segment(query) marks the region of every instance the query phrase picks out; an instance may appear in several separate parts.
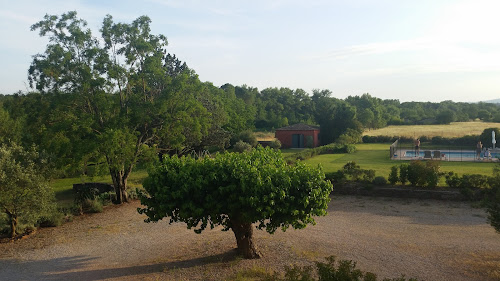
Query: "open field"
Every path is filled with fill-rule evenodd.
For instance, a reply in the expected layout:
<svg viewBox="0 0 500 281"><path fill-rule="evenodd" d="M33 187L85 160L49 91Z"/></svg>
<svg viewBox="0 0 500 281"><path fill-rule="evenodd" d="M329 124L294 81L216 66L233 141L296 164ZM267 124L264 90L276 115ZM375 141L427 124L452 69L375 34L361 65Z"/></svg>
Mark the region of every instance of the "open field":
<svg viewBox="0 0 500 281"><path fill-rule="evenodd" d="M395 161L389 159L389 144L357 144L357 152L350 154L326 154L317 156L307 160L304 162L313 165L321 164L325 172L334 172L340 169L349 161L355 161L363 169L372 169L376 171L376 176L383 176L387 178L390 172L390 168L395 165L399 165L405 161ZM494 163L456 162L451 162L441 161L441 170L446 172L451 171L461 174L475 174L492 175Z"/></svg>
<svg viewBox="0 0 500 281"><path fill-rule="evenodd" d="M375 273L380 277L398 277L402 274L422 280L498 280L500 276L500 236L486 222L484 210L472 208L465 203L424 200L405 200L382 198L334 196L327 216L317 218L317 225L300 230L277 231L273 236L263 231L256 231L256 243L265 256L258 260L244 260L236 256L234 249L236 244L232 232L223 232L218 228L206 231L198 235L181 223L170 225L165 221L148 224L143 222L144 216L137 213L138 201L120 206L109 206L104 213L81 216L60 227L42 229L30 237L11 243L0 244L0 275L3 280L238 280L259 280L264 273L282 271L285 265L310 265L315 261L322 261L324 257L334 255L341 259L355 260L359 269Z"/></svg>
<svg viewBox="0 0 500 281"><path fill-rule="evenodd" d="M500 128L500 123L480 122L456 122L449 125L416 125L394 126L390 126L375 130L365 131L363 135L376 136L402 136L414 138L421 136L434 137L432 136L453 137L459 137L467 135L479 135L487 128Z"/></svg>

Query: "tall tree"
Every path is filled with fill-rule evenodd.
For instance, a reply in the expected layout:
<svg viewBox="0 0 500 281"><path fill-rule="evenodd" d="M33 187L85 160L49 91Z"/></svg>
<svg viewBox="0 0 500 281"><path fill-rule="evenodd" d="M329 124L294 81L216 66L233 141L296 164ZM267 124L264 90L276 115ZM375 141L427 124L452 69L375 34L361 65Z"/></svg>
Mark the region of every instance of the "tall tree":
<svg viewBox="0 0 500 281"><path fill-rule="evenodd" d="M174 57L166 53L167 40L165 36L151 34L150 26L151 20L145 16L139 17L131 23L115 23L110 15L106 16L103 21L100 38L93 36L85 21L78 18L76 12L68 12L60 16L46 15L43 20L35 24L31 28L39 31L40 36L48 36L50 41L44 53L35 55L29 70L30 85L42 93L59 93L70 96L67 109L72 111L76 117L74 126L84 135L80 138L89 161L106 163L115 187L118 204L127 201L127 180L137 160L149 150L149 145L162 139L171 147L177 146L188 138L193 139L201 139L209 125L210 115L192 93L198 89L186 84L199 82L198 78Z"/></svg>

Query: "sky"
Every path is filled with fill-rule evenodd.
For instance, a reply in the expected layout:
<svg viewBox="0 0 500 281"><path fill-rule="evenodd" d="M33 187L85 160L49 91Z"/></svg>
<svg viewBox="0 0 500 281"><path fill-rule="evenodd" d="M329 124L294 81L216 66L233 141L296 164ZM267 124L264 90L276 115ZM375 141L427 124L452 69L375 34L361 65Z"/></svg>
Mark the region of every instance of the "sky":
<svg viewBox="0 0 500 281"><path fill-rule="evenodd" d="M168 51L187 63L199 76L202 81L208 81L218 86L228 83L256 87L260 90L270 87L300 88L310 93L315 89L329 89L337 99L367 93L378 98L404 101L440 101L475 102L500 98L500 0L418 0L311 0L307 1L263 0L244 1L236 0L143 0L91 0L87 1L65 0L0 0L0 94L30 91L27 81L27 71L35 54L44 52L48 40L29 30L31 25L41 20L45 14L58 15L68 11L77 11L79 16L87 21L95 36L99 36L99 29L104 17L109 14L118 22L130 23L139 16L146 15L152 19L152 33L166 35L169 43Z"/></svg>

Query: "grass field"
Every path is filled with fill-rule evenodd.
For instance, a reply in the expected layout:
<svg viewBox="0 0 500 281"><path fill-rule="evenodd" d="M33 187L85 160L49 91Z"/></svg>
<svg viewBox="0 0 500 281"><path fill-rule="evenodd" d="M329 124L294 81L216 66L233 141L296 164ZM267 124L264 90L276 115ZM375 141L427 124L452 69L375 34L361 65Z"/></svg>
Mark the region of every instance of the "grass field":
<svg viewBox="0 0 500 281"><path fill-rule="evenodd" d="M88 182L95 182L112 183L111 177L107 175L96 177L79 177L69 178L55 179L50 182L50 185L54 191L58 203L62 206L69 206L73 204L74 198L73 189L72 191L73 184ZM133 189L137 187L141 187L143 179L147 176L147 171L144 169L143 169L132 172L128 180L128 186Z"/></svg>
<svg viewBox="0 0 500 281"><path fill-rule="evenodd" d="M487 128L500 128L500 123L478 122L457 122L446 125L418 125L396 126L390 126L375 130L365 131L363 135L376 136L402 136L415 138L420 136L435 137L433 136L450 137L459 137L467 135L479 135Z"/></svg>
<svg viewBox="0 0 500 281"><path fill-rule="evenodd" d="M387 178L390 172L391 167L408 161L395 161L389 159L389 144L358 144L356 153L349 154L325 154L314 157L305 161L306 164L315 165L321 164L325 172L334 172L340 169L349 161L355 161L363 169L372 169L376 171L376 176L383 176ZM441 171L447 172L452 171L461 175L466 174L475 174L492 175L494 163L459 162L447 162L443 161L441 164Z"/></svg>

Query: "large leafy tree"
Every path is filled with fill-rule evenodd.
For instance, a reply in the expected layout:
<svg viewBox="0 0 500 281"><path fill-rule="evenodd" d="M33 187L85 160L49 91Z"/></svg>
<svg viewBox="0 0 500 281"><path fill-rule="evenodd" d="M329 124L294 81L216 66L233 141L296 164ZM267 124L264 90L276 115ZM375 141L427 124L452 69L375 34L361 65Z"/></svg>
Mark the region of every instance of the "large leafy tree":
<svg viewBox="0 0 500 281"><path fill-rule="evenodd" d="M11 237L15 237L19 221L34 223L41 215L45 214L53 207L54 197L54 193L48 185L46 176L48 173L44 170L47 166L43 159L36 150L32 149L26 150L20 146L13 143L10 145L4 145L0 147L0 210L6 214L10 227Z"/></svg>
<svg viewBox="0 0 500 281"><path fill-rule="evenodd" d="M165 36L150 34L150 19L145 16L139 17L131 23L115 23L110 15L104 17L100 38L93 36L85 21L78 18L76 12L68 12L60 16L46 15L43 20L33 25L31 30L37 30L41 36L48 36L50 41L44 53L35 55L29 70L29 84L44 95L51 94L60 94L68 97L63 107L73 117L71 127L77 129L79 145L74 146L85 156L85 162L106 163L115 187L118 204L127 200L127 180L137 160L148 151L153 143L159 144L164 150L182 148L185 141L200 142L210 126L210 114L195 95L201 86L197 76L173 56L166 53L167 40Z"/></svg>
<svg viewBox="0 0 500 281"><path fill-rule="evenodd" d="M200 233L209 226L213 228L217 225L222 225L225 231L231 229L234 233L239 251L247 258L258 258L260 254L253 240L253 223L257 224L257 228L263 229L272 234L280 227L284 232L289 226L299 229L315 223L313 216L325 215L332 186L330 182L324 180L324 174L320 168L313 168L299 162L293 166L287 165L279 151L260 147L249 152L217 154L214 158L207 157L198 159L187 157L166 157L162 164L152 170L143 185L149 195L141 197L141 202L145 207L138 211L148 216L147 222L155 222L165 218L169 219L170 223L179 221L187 223L187 228L195 228L195 232Z"/></svg>

